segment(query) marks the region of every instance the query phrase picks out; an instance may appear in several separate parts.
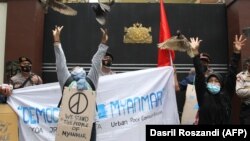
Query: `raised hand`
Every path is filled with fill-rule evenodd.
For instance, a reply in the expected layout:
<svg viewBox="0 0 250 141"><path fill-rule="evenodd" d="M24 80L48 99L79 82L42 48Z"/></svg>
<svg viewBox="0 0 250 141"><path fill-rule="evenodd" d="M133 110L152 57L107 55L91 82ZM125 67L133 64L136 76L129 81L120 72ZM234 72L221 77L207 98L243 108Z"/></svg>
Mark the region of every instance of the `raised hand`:
<svg viewBox="0 0 250 141"><path fill-rule="evenodd" d="M247 39L245 37L244 39L242 35L240 35L239 39L237 34L236 36L235 34L235 41L233 42L234 44L234 53L240 53L241 50L244 45L244 44Z"/></svg>
<svg viewBox="0 0 250 141"><path fill-rule="evenodd" d="M102 36L101 43L106 44L107 44L108 38L107 29L104 30L103 28L100 28L102 33Z"/></svg>
<svg viewBox="0 0 250 141"><path fill-rule="evenodd" d="M201 41L203 41L198 39L200 38L197 37L195 38L190 38L190 43L189 41L191 48L191 49L194 55L198 55L199 53L199 47Z"/></svg>
<svg viewBox="0 0 250 141"><path fill-rule="evenodd" d="M54 39L54 42L60 42L60 35L61 31L63 28L63 26L55 26L55 28L56 29L52 30Z"/></svg>

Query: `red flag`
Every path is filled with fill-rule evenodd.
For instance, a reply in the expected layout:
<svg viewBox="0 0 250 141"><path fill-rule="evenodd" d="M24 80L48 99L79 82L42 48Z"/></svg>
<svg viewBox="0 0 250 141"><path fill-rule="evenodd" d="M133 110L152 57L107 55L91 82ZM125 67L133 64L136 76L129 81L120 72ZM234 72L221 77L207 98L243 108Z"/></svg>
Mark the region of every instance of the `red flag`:
<svg viewBox="0 0 250 141"><path fill-rule="evenodd" d="M163 0L160 0L160 26L159 37L159 41L160 43L171 37L169 26L167 19L167 18L163 2ZM158 50L158 67L163 66L168 66L172 65L172 63L175 58L175 52L173 50L159 49Z"/></svg>

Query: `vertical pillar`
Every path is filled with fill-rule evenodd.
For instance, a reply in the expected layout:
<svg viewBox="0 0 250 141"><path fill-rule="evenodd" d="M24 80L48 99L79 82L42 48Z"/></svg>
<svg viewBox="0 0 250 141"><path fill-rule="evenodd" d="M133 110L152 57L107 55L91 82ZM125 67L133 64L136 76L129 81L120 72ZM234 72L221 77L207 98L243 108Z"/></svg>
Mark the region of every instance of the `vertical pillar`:
<svg viewBox="0 0 250 141"><path fill-rule="evenodd" d="M5 40L6 30L6 26L7 10L7 2L0 2L0 20L1 18L0 23L0 84L4 83L3 82L4 74L4 63L5 47Z"/></svg>

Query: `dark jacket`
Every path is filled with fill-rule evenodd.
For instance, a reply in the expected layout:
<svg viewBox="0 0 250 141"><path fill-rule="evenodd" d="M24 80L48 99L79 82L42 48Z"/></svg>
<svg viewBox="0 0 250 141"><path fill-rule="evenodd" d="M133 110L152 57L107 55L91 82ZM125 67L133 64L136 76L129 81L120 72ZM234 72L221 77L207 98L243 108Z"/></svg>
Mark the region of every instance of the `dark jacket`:
<svg viewBox="0 0 250 141"><path fill-rule="evenodd" d="M199 124L228 124L230 119L231 111L231 101L232 97L235 92L235 88L237 69L238 63L240 58L240 54L233 54L233 55L231 59L227 74L225 78L225 81L223 81L223 77L220 74L216 73L211 73L208 77L214 76L218 78L221 85L221 89L219 94L214 95L210 93L207 89L207 80L209 80L205 78L204 72L198 55L193 58L193 61L196 72L195 84L197 99L199 107Z"/></svg>
<svg viewBox="0 0 250 141"><path fill-rule="evenodd" d="M180 90L182 91L186 91L188 83L189 84L194 84L194 82L195 74L189 74L189 75L184 78L184 79L179 82Z"/></svg>

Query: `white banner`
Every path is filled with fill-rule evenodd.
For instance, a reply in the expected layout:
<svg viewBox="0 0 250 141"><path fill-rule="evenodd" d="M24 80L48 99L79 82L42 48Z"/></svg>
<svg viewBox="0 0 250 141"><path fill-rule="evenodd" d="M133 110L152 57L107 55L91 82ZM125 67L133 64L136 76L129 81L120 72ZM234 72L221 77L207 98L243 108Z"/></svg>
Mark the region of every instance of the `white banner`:
<svg viewBox="0 0 250 141"><path fill-rule="evenodd" d="M197 101L195 87L194 85L188 84L187 87L186 93L186 97L185 104L183 109L182 118L181 124L188 125L193 125L195 123L196 117L195 119L198 110L199 108Z"/></svg>
<svg viewBox="0 0 250 141"><path fill-rule="evenodd" d="M179 118L177 110L174 82L173 71L173 67L160 67L162 68L157 68L125 73L121 74L106 76L102 77L99 82L100 82L97 93L98 113L99 120L97 122L96 126L98 135L97 138L98 141L145 141L146 124L179 124Z"/></svg>
<svg viewBox="0 0 250 141"><path fill-rule="evenodd" d="M19 141L55 141L55 133L57 126L59 112L59 108L56 108L61 96L61 91L59 83L49 83L51 84L46 84L28 87L20 89L14 90L12 95L8 99L8 103L18 115L19 119Z"/></svg>
<svg viewBox="0 0 250 141"><path fill-rule="evenodd" d="M175 94L173 74L173 67L162 67L160 68L156 68L125 73L106 76L101 77L99 83L97 93L97 105L98 109L96 126L97 130L97 141L128 141L145 141L145 124L179 124L179 120ZM55 132L58 120L59 109L56 107L61 96L61 90L58 83L52 83L50 84L45 84L37 86L27 87L22 89L14 90L13 95L9 97L8 102L17 113L19 117L20 141L55 141Z"/></svg>

